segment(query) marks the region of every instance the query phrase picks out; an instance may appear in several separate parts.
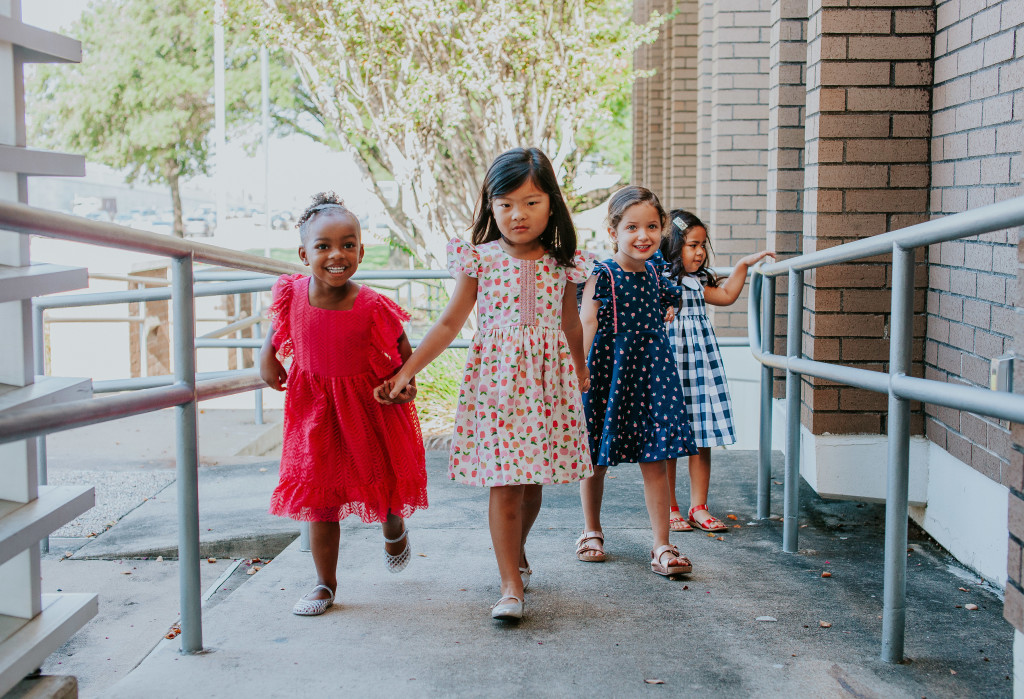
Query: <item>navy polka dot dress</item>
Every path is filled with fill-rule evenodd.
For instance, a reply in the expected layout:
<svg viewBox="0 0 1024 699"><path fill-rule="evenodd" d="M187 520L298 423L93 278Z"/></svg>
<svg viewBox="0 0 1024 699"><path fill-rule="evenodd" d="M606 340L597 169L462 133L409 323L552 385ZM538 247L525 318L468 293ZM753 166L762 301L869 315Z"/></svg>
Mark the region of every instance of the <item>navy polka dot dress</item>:
<svg viewBox="0 0 1024 699"><path fill-rule="evenodd" d="M599 302L598 327L588 358L592 387L583 397L592 457L595 465L609 466L624 462L649 462L692 455L697 451L686 409L681 386L665 328L663 308L680 302L680 288L659 277L650 263L644 272L625 272L612 258L597 266L594 299Z"/></svg>

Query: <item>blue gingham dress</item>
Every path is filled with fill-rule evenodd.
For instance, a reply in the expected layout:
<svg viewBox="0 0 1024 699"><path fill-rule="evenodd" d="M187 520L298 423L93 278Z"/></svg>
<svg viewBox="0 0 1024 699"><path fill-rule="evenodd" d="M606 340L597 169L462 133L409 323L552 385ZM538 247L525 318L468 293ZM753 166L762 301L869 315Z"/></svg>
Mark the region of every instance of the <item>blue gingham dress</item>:
<svg viewBox="0 0 1024 699"><path fill-rule="evenodd" d="M669 338L680 378L697 447L709 447L733 444L735 440L731 403L723 363L715 334L706 313L704 287L699 277L687 274L682 280L683 291L675 318L669 325Z"/></svg>

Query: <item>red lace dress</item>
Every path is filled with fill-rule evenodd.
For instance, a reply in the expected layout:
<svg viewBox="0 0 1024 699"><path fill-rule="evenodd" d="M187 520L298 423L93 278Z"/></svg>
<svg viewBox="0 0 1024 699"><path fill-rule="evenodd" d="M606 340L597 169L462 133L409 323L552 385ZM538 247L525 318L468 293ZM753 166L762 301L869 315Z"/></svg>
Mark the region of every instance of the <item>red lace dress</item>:
<svg viewBox="0 0 1024 699"><path fill-rule="evenodd" d="M270 314L274 324L274 345L279 358L294 357L288 372L279 484L272 495L270 513L305 521L337 521L355 513L365 522L382 522L390 512L403 517L427 506L424 448L416 411L412 403L384 406L373 399L373 389L402 365L397 349L403 322L410 317L396 303L365 286L360 287L351 311L329 310L310 306L308 291L310 278L303 275L285 275L276 282Z"/></svg>

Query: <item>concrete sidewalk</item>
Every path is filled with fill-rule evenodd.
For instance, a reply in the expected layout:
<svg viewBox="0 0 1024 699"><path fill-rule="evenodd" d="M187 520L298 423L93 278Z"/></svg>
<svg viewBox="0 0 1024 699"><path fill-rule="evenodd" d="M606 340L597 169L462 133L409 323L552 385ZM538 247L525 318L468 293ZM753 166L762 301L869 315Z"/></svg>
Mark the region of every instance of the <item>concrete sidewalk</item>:
<svg viewBox="0 0 1024 699"><path fill-rule="evenodd" d="M431 508L409 519L414 558L406 571L392 577L383 569L380 528L351 521L343 522L337 605L321 618L292 616L291 604L314 584L313 561L293 544L204 613L204 655L181 655L176 641L162 641L136 669L102 695L118 697L232 697L252 691L271 698L318 693L328 696L570 696L752 696L1003 697L1011 695L1012 629L1003 619L999 593L964 569L916 529L912 529L907 577L907 664L889 665L880 660L884 506L824 501L803 487L799 554L781 553L781 521L754 522L754 452L716 452L711 504L717 515L736 514L722 540L697 532L671 535L694 563L693 575L667 581L649 571L650 536L637 466L619 466L607 484L604 522L610 561L599 564L577 562L572 551L582 524L577 486L546 487L545 503L527 549L535 573L526 601L527 619L515 626L492 621L487 608L498 598L498 581L487 528L487 492L447 481L445 453L428 453ZM781 486L774 487L773 512L781 512Z"/></svg>

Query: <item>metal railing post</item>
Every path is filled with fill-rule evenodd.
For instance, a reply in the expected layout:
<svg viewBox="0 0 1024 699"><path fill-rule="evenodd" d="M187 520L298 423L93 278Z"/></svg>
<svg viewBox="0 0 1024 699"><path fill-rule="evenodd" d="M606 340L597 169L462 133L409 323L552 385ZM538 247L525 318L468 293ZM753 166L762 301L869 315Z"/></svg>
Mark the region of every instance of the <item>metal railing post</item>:
<svg viewBox="0 0 1024 699"><path fill-rule="evenodd" d="M33 354L34 372L36 376L42 376L45 372L45 346L44 309L38 307L33 304ZM47 485L48 481L46 446L46 435L36 436L36 451L37 481L39 485ZM39 540L41 553L48 553L50 546L50 536L48 535Z"/></svg>
<svg viewBox="0 0 1024 699"><path fill-rule="evenodd" d="M195 395L195 321L193 289L193 260L191 254L172 259L172 318L174 353L174 383L189 387L193 393L192 400L176 407L177 451L176 467L178 520L178 554L181 620L181 652L198 652L202 650L201 599L199 559L198 463L197 406Z"/></svg>
<svg viewBox="0 0 1024 699"><path fill-rule="evenodd" d="M905 622L906 562L908 503L910 401L896 395L890 382L888 402L888 469L887 474L882 645L881 658L890 664L903 660ZM915 251L894 243L892 267L893 271L890 329L890 377L909 374L911 367L911 353L913 338L914 271Z"/></svg>
<svg viewBox="0 0 1024 699"><path fill-rule="evenodd" d="M786 376L787 431L785 462L783 529L783 552L796 553L798 544L799 491L800 467L801 389L801 375L787 367ZM803 271L789 270L787 322L787 354L790 359L801 357L802 350Z"/></svg>
<svg viewBox="0 0 1024 699"><path fill-rule="evenodd" d="M254 391L254 423L258 425L264 424L263 396L262 388ZM252 292L253 302L251 306L255 315L260 318L263 312L262 305L262 295L258 292ZM262 339L262 327L261 322L256 322L253 326L253 337L257 339ZM258 369L260 365L260 359L259 350L254 351L254 363Z"/></svg>
<svg viewBox="0 0 1024 699"><path fill-rule="evenodd" d="M761 364L759 443L759 462L757 486L757 518L766 520L770 515L772 440L772 418L773 370L766 364ZM762 315L761 349L762 353L774 353L775 293L775 279L770 277L762 277L763 281L761 289Z"/></svg>
<svg viewBox="0 0 1024 699"><path fill-rule="evenodd" d="M310 552L311 550L309 527L309 523L304 521L305 522L300 522L300 551L305 552Z"/></svg>

